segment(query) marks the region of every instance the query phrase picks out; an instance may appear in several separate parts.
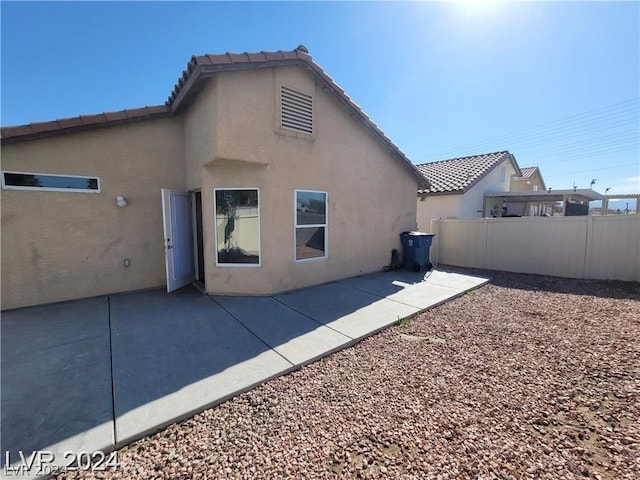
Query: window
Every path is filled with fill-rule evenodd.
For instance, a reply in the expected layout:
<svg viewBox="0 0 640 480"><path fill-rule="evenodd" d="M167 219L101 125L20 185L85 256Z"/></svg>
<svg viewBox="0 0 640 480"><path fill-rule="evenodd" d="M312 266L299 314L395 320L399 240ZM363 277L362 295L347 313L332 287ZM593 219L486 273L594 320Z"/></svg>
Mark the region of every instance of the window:
<svg viewBox="0 0 640 480"><path fill-rule="evenodd" d="M313 134L313 99L311 95L305 94L281 85L281 128L309 134Z"/></svg>
<svg viewBox="0 0 640 480"><path fill-rule="evenodd" d="M258 189L214 189L215 205L216 257L216 265L229 266L260 266L260 229L259 206L259 194Z"/></svg>
<svg viewBox="0 0 640 480"><path fill-rule="evenodd" d="M47 174L16 172L2 171L2 189L55 191L66 192L70 191L100 193L100 185L99 178L68 175Z"/></svg>
<svg viewBox="0 0 640 480"><path fill-rule="evenodd" d="M323 258L327 258L327 237L328 233L327 210L327 192L305 191L296 190L295 193L295 260L300 261Z"/></svg>
<svg viewBox="0 0 640 480"><path fill-rule="evenodd" d="M506 167L502 166L504 167L500 167L499 174L498 182L503 183L505 182L506 178Z"/></svg>

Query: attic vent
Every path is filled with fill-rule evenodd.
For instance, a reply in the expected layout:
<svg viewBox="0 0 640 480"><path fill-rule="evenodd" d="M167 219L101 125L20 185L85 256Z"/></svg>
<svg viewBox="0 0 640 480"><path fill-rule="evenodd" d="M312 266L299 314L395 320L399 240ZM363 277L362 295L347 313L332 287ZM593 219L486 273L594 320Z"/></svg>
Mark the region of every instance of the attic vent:
<svg viewBox="0 0 640 480"><path fill-rule="evenodd" d="M309 134L313 134L313 100L312 96L296 91L282 85L281 90L281 126L284 128Z"/></svg>

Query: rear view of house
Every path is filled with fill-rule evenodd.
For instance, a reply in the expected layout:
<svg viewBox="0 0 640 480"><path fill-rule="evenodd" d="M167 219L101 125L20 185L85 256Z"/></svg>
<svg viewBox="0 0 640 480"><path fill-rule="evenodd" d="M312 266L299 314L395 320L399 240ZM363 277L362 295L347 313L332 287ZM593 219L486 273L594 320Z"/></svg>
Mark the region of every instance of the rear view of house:
<svg viewBox="0 0 640 480"><path fill-rule="evenodd" d="M165 285L171 290L198 280L208 293L259 295L286 291L377 270L388 260L390 250L398 247L400 232L416 228L416 190L429 186L418 170L316 63L302 46L292 51L197 56L192 58L165 105L2 128L2 305L4 309Z"/></svg>

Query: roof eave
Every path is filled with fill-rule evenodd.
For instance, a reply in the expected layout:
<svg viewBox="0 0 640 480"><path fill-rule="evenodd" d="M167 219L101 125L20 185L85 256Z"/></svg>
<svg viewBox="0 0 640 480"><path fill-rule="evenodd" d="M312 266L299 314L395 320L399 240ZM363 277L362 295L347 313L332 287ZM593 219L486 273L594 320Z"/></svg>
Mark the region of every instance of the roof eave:
<svg viewBox="0 0 640 480"><path fill-rule="evenodd" d="M517 175L520 176L522 176L522 172L513 154L507 151L508 154L511 160Z"/></svg>
<svg viewBox="0 0 640 480"><path fill-rule="evenodd" d="M418 195L423 196L437 196L458 195L463 195L465 192L462 190L456 190L452 191L432 192L418 192Z"/></svg>
<svg viewBox="0 0 640 480"><path fill-rule="evenodd" d="M72 133L77 133L85 131L91 131L99 129L158 119L165 117L170 117L172 113L168 110L163 112L158 112L115 120L108 120L101 122L95 122L77 125L65 128L58 128L49 130L35 131L19 135L14 135L6 137L2 136L0 142L2 145L6 145L45 138L59 136ZM62 119L65 120L73 120L83 118L81 117L74 117L71 119ZM17 127L3 127L2 130L14 128ZM56 123L61 121L59 120L45 123ZM26 127L32 124L19 126Z"/></svg>

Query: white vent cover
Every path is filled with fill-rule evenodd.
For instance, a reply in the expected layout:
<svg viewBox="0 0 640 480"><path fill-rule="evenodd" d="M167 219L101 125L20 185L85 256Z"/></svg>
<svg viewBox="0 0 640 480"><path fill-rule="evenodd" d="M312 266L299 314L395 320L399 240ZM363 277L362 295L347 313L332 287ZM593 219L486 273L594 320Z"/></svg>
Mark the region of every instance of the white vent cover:
<svg viewBox="0 0 640 480"><path fill-rule="evenodd" d="M312 96L298 92L282 85L281 90L281 126L284 128L309 134L313 134L313 100Z"/></svg>

